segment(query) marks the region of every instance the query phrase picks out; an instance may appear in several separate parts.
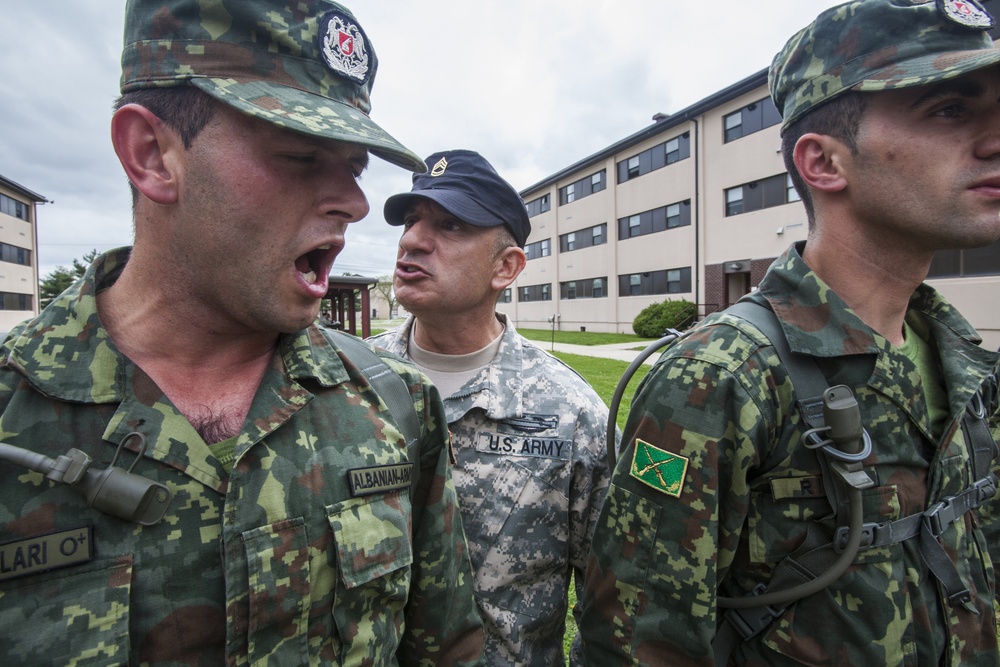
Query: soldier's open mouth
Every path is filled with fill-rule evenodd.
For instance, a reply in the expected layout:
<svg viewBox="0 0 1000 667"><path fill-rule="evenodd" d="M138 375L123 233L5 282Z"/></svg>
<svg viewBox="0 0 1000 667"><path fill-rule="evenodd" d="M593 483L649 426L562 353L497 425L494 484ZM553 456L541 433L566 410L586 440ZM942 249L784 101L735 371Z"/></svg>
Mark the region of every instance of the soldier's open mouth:
<svg viewBox="0 0 1000 667"><path fill-rule="evenodd" d="M306 283L313 284L326 279L332 266L337 253L331 244L326 244L298 257L295 263L296 268Z"/></svg>

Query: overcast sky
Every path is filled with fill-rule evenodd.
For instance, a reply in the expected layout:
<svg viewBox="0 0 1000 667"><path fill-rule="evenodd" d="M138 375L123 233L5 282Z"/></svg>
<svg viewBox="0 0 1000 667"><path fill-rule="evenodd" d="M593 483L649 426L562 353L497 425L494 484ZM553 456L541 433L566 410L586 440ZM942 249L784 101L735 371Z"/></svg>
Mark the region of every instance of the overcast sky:
<svg viewBox="0 0 1000 667"><path fill-rule="evenodd" d="M717 0L711 3L662 0L357 0L347 3L374 45L380 64L372 95L372 118L421 157L445 149L467 148L481 152L518 191L648 126L656 112L674 113L766 67L788 37L838 0ZM132 242L129 189L108 137L111 106L118 93L124 3L117 0L19 0L4 2L4 38L0 43L4 93L0 111L0 174L54 202L39 207L39 267L42 276L93 249L102 251ZM381 209L387 196L410 189L409 173L374 158L361 182L372 207L366 219L349 227L346 246L332 272L375 276L391 272L399 230L384 223Z"/></svg>

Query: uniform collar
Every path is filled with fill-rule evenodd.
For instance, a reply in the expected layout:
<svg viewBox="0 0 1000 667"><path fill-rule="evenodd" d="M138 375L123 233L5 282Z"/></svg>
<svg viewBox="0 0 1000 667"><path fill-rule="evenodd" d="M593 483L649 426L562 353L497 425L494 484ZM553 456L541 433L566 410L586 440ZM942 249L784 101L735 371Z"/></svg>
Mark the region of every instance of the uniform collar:
<svg viewBox="0 0 1000 667"><path fill-rule="evenodd" d="M767 301L778 316L792 351L806 353L820 357L835 357L859 354L877 354L885 348L886 340L861 320L836 293L811 270L802 258L805 242L797 242L776 260L761 283L757 295ZM920 312L949 332L950 337L957 337L975 347L982 341L969 323L938 293L928 285L922 283L911 297L909 308Z"/></svg>
<svg viewBox="0 0 1000 667"><path fill-rule="evenodd" d="M497 317L504 323L505 328L497 353L487 368L460 388L453 397L443 397L449 423L456 421L474 408L481 408L489 418L497 421L521 415L523 408L523 346L522 341L511 321L503 313L496 313ZM398 328L379 337L376 344L395 354L408 358L407 347L410 334L415 318L411 314Z"/></svg>

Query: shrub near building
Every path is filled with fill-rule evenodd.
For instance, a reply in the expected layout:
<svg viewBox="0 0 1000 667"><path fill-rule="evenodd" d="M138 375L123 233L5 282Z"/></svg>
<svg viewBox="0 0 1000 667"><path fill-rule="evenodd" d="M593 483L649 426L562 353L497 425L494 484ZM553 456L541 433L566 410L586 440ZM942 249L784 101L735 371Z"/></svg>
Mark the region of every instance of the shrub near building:
<svg viewBox="0 0 1000 667"><path fill-rule="evenodd" d="M686 300L668 300L658 303L652 304L641 311L633 321L633 330L637 335L650 338L658 338L664 335L667 329L685 330L693 324L697 310L695 304Z"/></svg>

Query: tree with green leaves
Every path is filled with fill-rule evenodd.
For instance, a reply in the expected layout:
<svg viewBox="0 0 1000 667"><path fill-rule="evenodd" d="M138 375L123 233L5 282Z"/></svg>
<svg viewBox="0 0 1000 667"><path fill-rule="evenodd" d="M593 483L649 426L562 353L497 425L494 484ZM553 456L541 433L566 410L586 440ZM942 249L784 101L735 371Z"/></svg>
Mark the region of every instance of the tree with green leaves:
<svg viewBox="0 0 1000 667"><path fill-rule="evenodd" d="M99 254L98 250L94 249L85 254L81 260L73 259L71 268L59 266L40 280L39 287L39 303L41 308L46 307L50 302L84 274L88 267Z"/></svg>

